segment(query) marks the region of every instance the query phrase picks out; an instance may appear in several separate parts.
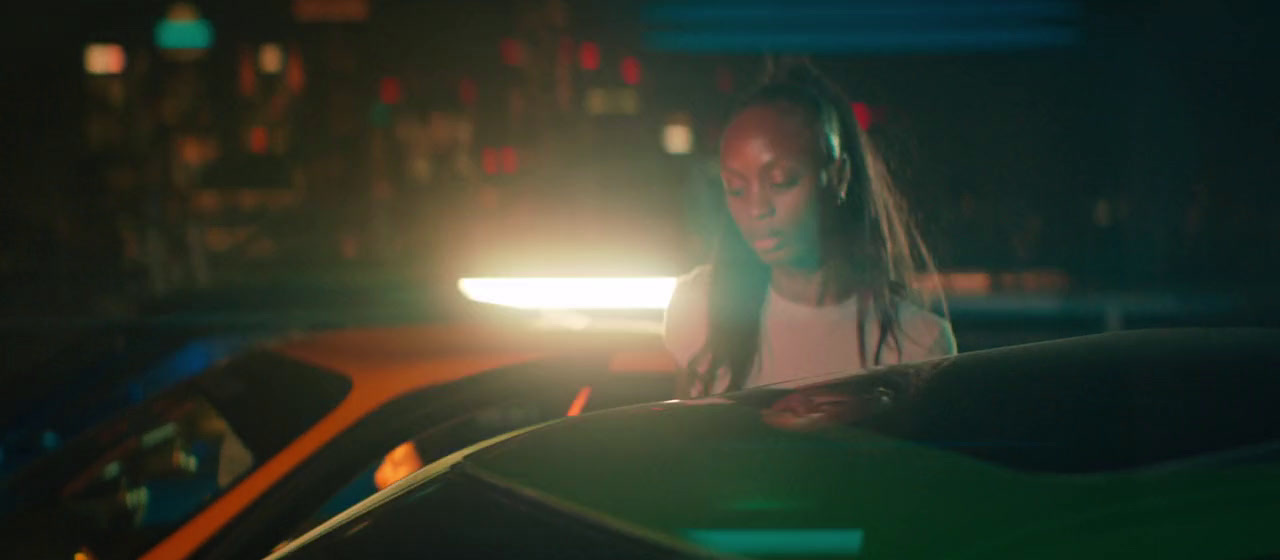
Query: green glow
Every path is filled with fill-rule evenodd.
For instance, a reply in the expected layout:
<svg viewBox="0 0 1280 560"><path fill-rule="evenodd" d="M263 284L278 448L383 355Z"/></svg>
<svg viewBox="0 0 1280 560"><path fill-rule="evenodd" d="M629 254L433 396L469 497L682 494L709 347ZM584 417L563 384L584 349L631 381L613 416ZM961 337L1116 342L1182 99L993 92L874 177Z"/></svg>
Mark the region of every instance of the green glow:
<svg viewBox="0 0 1280 560"><path fill-rule="evenodd" d="M720 552L753 555L785 554L828 555L848 555L860 553L863 546L864 534L861 529L702 529L686 531L686 538L701 546Z"/></svg>

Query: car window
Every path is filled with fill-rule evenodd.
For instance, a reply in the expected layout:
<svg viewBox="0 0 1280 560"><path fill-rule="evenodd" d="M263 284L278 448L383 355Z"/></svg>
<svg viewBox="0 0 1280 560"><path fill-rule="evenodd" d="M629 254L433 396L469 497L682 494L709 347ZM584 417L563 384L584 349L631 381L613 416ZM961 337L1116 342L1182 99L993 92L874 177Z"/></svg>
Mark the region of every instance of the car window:
<svg viewBox="0 0 1280 560"><path fill-rule="evenodd" d="M295 537L433 461L475 443L516 429L570 415L584 414L616 407L671 398L674 392L674 382L671 374L638 372L620 375L602 371L592 382L581 384L550 385L539 390L528 391L501 402L479 407L451 421L447 427L433 426L422 432L420 426L406 425L403 431L404 441L372 457L365 468L347 484L334 493L290 534Z"/></svg>
<svg viewBox="0 0 1280 560"><path fill-rule="evenodd" d="M82 529L68 535L99 558L133 557L155 544L294 439L340 402L350 386L346 378L269 353L258 353L228 363L147 402L124 417L104 425L46 463L37 465L29 483L25 504Z"/></svg>
<svg viewBox="0 0 1280 560"><path fill-rule="evenodd" d="M377 558L389 560L419 558L426 554L422 543L430 543L429 555L438 558L681 558L680 551L636 538L606 526L588 522L461 473L450 472L360 517L289 554L286 558L302 560L313 559Z"/></svg>

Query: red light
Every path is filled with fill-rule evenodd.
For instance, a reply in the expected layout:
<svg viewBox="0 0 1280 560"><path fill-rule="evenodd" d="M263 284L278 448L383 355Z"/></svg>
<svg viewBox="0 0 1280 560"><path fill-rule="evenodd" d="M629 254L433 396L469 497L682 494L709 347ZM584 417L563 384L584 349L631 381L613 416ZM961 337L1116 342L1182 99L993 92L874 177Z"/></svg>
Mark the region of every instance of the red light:
<svg viewBox="0 0 1280 560"><path fill-rule="evenodd" d="M385 77L380 81L379 92L379 98L382 103L389 105L397 104L402 100L403 92L400 80L394 77Z"/></svg>
<svg viewBox="0 0 1280 560"><path fill-rule="evenodd" d="M727 68L722 66L717 69L716 76L716 84L717 90L723 93L732 93L734 89L734 77L732 72Z"/></svg>
<svg viewBox="0 0 1280 560"><path fill-rule="evenodd" d="M238 70L238 88L241 94L246 97L252 96L256 90L257 73L250 52L245 48L241 53L241 58Z"/></svg>
<svg viewBox="0 0 1280 560"><path fill-rule="evenodd" d="M285 71L286 75L285 79L286 83L290 90L296 94L301 92L305 86L306 80L306 75L300 51L296 46L290 49Z"/></svg>
<svg viewBox="0 0 1280 560"><path fill-rule="evenodd" d="M590 398L592 390L591 386L584 386L579 390L567 411L566 416L579 416Z"/></svg>
<svg viewBox="0 0 1280 560"><path fill-rule="evenodd" d="M623 81L627 84L633 86L638 85L641 81L642 75L642 71L640 63L638 59L632 56L628 56L621 60L620 69Z"/></svg>
<svg viewBox="0 0 1280 560"><path fill-rule="evenodd" d="M855 117L859 125L862 130L868 130L875 120L873 111L865 102L852 102L851 106Z"/></svg>
<svg viewBox="0 0 1280 560"><path fill-rule="evenodd" d="M583 42L579 47L578 55L580 67L584 70L589 70L593 71L598 69L601 61L601 56L599 48L597 44L593 42Z"/></svg>
<svg viewBox="0 0 1280 560"><path fill-rule="evenodd" d="M269 135L265 126L256 126L250 129L249 140L249 148L252 153L257 154L265 154L269 148Z"/></svg>
<svg viewBox="0 0 1280 560"><path fill-rule="evenodd" d="M482 152L482 165L484 172L488 175L496 175L499 171L499 164L498 151L493 148L484 148Z"/></svg>
<svg viewBox="0 0 1280 560"><path fill-rule="evenodd" d="M511 146L502 147L501 154L501 166L503 174L513 174L518 170L519 166L518 152Z"/></svg>
<svg viewBox="0 0 1280 560"><path fill-rule="evenodd" d="M502 40L500 44L500 52L503 63L509 66L519 66L523 65L525 58L525 54L523 46L520 42L514 39L508 38Z"/></svg>
<svg viewBox="0 0 1280 560"><path fill-rule="evenodd" d="M478 98L478 91L476 83L471 78L464 78L459 84L458 93L460 101L466 106L473 106Z"/></svg>

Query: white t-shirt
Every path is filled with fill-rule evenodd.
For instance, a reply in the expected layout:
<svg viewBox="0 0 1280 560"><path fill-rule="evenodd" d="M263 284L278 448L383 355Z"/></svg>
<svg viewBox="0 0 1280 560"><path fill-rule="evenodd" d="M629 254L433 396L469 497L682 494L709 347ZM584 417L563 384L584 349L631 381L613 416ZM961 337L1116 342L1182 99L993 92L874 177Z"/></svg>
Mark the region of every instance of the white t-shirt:
<svg viewBox="0 0 1280 560"><path fill-rule="evenodd" d="M747 387L765 385L819 375L863 370L858 344L858 307L862 304L857 297L835 305L814 306L791 302L769 289L762 309L759 353L755 366L746 383ZM708 297L710 266L701 266L680 278L667 310L664 323L664 339L667 348L682 367L688 367L692 361L706 359ZM956 354L956 347L950 323L937 315L908 302L899 302L898 307L900 353L892 337L888 337L880 353L880 365L918 361ZM874 313L865 313L863 326L867 363L872 365L880 335L879 321ZM727 388L728 375L718 375L715 392L722 392Z"/></svg>

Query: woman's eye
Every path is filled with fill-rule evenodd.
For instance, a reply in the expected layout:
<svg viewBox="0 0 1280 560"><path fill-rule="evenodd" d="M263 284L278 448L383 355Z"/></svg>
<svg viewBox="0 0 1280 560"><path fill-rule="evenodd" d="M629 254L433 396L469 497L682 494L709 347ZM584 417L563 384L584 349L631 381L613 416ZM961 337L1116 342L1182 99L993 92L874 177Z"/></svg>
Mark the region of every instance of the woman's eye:
<svg viewBox="0 0 1280 560"><path fill-rule="evenodd" d="M787 175L773 178L772 182L772 186L776 188L790 188L799 184L799 175Z"/></svg>

